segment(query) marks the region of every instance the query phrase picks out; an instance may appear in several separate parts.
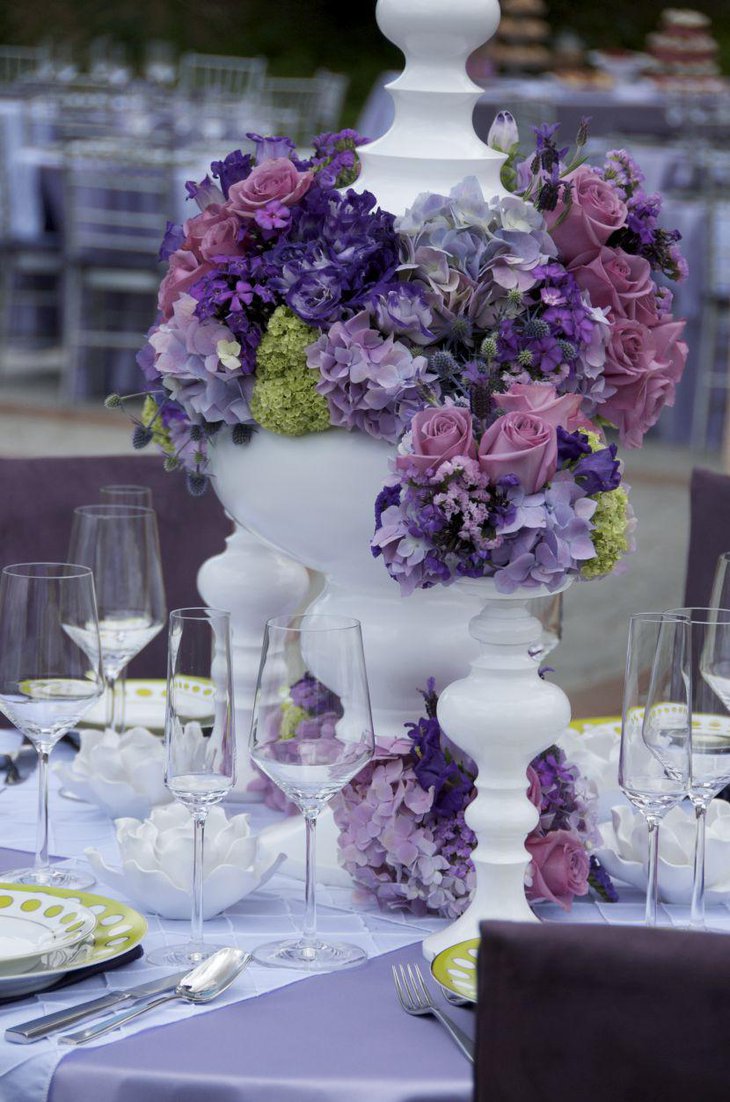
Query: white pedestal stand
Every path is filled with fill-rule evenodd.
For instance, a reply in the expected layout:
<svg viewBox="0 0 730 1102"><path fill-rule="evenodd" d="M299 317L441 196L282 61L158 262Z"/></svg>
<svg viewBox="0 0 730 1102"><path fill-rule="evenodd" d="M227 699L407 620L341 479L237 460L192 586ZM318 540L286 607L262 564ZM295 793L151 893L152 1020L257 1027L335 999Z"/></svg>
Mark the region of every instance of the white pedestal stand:
<svg viewBox="0 0 730 1102"><path fill-rule="evenodd" d="M499 595L490 580L457 583L474 591L480 589L485 600L483 611L469 623L470 634L479 641L481 654L472 662L469 676L450 685L440 694L438 719L449 738L473 758L478 768L477 796L467 810L465 820L478 838L473 857L476 873L476 890L468 909L453 924L426 939L423 948L426 959L459 942L479 936L479 923L486 919L537 921L525 897L524 877L529 860L524 841L538 821L538 811L527 798L526 768L537 754L556 741L570 721L570 704L562 689L539 677L536 663L527 652L541 638L541 624L529 611L530 597L545 596L545 590L521 590L510 596Z"/></svg>

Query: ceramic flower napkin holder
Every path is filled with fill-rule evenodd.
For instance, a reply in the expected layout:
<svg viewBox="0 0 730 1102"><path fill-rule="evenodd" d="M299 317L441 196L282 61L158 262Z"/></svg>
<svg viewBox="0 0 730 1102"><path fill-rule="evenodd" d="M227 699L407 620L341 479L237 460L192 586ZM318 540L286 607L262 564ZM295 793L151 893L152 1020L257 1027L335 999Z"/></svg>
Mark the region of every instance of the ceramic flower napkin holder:
<svg viewBox="0 0 730 1102"><path fill-rule="evenodd" d="M144 818L154 806L167 803L172 799L164 783L164 746L160 738L137 726L120 735L110 731L83 730L80 748L72 764L57 766L57 773L65 787L73 794L88 802L99 805L111 818L126 816Z"/></svg>
<svg viewBox="0 0 730 1102"><path fill-rule="evenodd" d="M600 829L603 839L603 845L595 854L611 876L645 890L647 881L647 833L645 820L627 805L613 807L611 821L601 824ZM659 893L662 900L671 904L690 904L695 835L695 818L676 806L662 819L659 862ZM711 903L726 902L730 897L730 803L715 798L710 805L707 814L706 841L706 902Z"/></svg>
<svg viewBox="0 0 730 1102"><path fill-rule="evenodd" d="M96 849L86 849L86 856L97 875L108 885L137 903L144 909L170 919L189 919L191 911L191 890L193 859L193 821L188 811L178 804L153 808L148 819L124 818L117 821L116 832L121 858L121 868L110 868ZM251 834L247 815L241 814L228 819L222 808L212 807L207 818L204 863L204 918L208 919L228 908L261 886L273 873L283 857L277 849Z"/></svg>

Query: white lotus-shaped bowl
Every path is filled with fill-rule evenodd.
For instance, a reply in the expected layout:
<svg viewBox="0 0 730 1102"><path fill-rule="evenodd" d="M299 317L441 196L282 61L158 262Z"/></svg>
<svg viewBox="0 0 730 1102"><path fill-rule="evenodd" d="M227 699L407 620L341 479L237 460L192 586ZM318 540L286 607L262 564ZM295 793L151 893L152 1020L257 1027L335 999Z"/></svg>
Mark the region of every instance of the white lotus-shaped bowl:
<svg viewBox="0 0 730 1102"><path fill-rule="evenodd" d="M144 818L153 806L168 803L172 798L164 783L164 747L161 739L143 728L137 726L119 735L110 730L102 731L86 730L82 732L80 749L71 765L59 765L56 771L65 787L85 801L99 805L112 819L127 816Z"/></svg>
<svg viewBox="0 0 730 1102"><path fill-rule="evenodd" d="M193 820L188 811L178 804L154 808L147 820L124 818L116 822L116 834L121 856L121 868L111 868L95 848L84 851L98 877L145 909L170 919L187 919L191 913L193 853ZM242 814L228 819L222 808L214 807L209 812L205 833L203 902L203 917L207 919L223 911L252 892L268 879L283 858L271 846L263 845L250 833L248 815Z"/></svg>
<svg viewBox="0 0 730 1102"><path fill-rule="evenodd" d="M599 815L603 818L610 816L612 807L621 794L618 785L618 771L621 725L620 720L608 720L600 724L587 726L579 731L571 727L567 728L560 737L559 744L566 754L568 761L578 767L583 777L594 785L598 793L599 801Z"/></svg>
<svg viewBox="0 0 730 1102"><path fill-rule="evenodd" d="M625 805L612 808L612 820L599 826L604 844L595 853L610 875L645 890L647 882L648 847L646 822L639 813ZM689 904L691 898L695 835L695 818L676 806L662 820L660 833L659 878L659 895L663 901L673 904ZM730 897L730 803L716 799L710 804L707 815L706 842L705 898L708 903L726 902Z"/></svg>

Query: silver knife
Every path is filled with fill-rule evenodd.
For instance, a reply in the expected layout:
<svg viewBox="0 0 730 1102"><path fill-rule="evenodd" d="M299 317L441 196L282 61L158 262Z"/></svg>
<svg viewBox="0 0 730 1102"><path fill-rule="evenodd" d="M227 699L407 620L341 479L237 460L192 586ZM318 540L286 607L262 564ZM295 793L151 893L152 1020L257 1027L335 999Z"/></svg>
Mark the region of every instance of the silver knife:
<svg viewBox="0 0 730 1102"><path fill-rule="evenodd" d="M188 970L124 990L114 990L99 998L82 1003L66 1010L54 1012L9 1028L5 1032L5 1038L7 1042L23 1044L35 1042L86 1018L95 1016L109 1008L130 1001L142 1001L148 997L174 990L184 977L188 974Z"/></svg>

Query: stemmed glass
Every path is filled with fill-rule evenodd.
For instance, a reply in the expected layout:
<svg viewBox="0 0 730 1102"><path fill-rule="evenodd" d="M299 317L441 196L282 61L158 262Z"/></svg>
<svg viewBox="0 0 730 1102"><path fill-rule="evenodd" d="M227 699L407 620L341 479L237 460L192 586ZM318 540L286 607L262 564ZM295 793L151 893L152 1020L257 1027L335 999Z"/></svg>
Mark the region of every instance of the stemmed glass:
<svg viewBox="0 0 730 1102"><path fill-rule="evenodd" d="M74 511L69 557L93 569L97 595L103 666L108 692L107 727L119 731L119 715L116 703L115 684L122 670L163 628L165 620L165 602L156 514L152 509L129 505L100 504L81 506Z"/></svg>
<svg viewBox="0 0 730 1102"><path fill-rule="evenodd" d="M689 795L695 811L696 831L690 921L692 929L705 929L705 839L707 810L712 800L730 781L730 645L730 610L722 608L688 608L671 610L670 614L686 618L690 625L693 661L692 698L692 777Z"/></svg>
<svg viewBox="0 0 730 1102"><path fill-rule="evenodd" d="M152 508L152 492L149 487L133 484L109 484L101 487L99 493L101 501L108 504L134 506L140 506L146 508ZM125 730L126 665L120 672L115 684L116 699L114 703L116 724L120 730Z"/></svg>
<svg viewBox="0 0 730 1102"><path fill-rule="evenodd" d="M191 812L193 823L192 913L190 939L187 943L157 950L146 958L153 964L175 967L192 966L213 954L221 946L204 943L202 930L204 863L204 828L210 807L224 799L235 783L235 745L234 712L230 652L230 615L226 612L209 608L190 608L172 611L169 620L168 674L165 731L166 757L165 784L175 798Z"/></svg>
<svg viewBox="0 0 730 1102"><path fill-rule="evenodd" d="M538 661L544 659L559 645L562 635L563 613L563 592L536 598L531 602L530 611L542 624L542 634L540 640L528 648L529 656Z"/></svg>
<svg viewBox="0 0 730 1102"><path fill-rule="evenodd" d="M50 753L56 743L96 702L104 692L98 620L92 571L81 564L29 563L5 567L0 578L0 708L10 720L34 745L38 754L38 779L39 791L37 841L34 867L3 874L4 879L29 884L79 889L94 883L93 876L51 866L48 857L48 770Z"/></svg>
<svg viewBox="0 0 730 1102"><path fill-rule="evenodd" d="M324 942L316 932L315 843L317 818L327 802L351 780L374 755L374 737L360 625L357 620L342 617L305 615L273 618L266 626L252 720L251 755L255 764L300 808L306 822L306 875L304 924L301 937L263 944L252 955L261 963L318 972L356 965L366 958L366 952L352 944Z"/></svg>
<svg viewBox="0 0 730 1102"><path fill-rule="evenodd" d="M691 649L690 626L686 619L668 614L644 613L630 618L619 766L619 785L628 799L646 819L649 835L649 852L645 920L647 926L656 926L657 908L659 823L669 809L681 802L688 793L691 773Z"/></svg>

